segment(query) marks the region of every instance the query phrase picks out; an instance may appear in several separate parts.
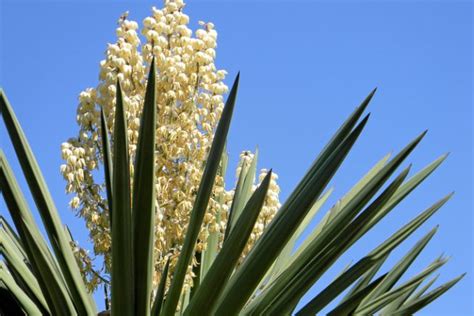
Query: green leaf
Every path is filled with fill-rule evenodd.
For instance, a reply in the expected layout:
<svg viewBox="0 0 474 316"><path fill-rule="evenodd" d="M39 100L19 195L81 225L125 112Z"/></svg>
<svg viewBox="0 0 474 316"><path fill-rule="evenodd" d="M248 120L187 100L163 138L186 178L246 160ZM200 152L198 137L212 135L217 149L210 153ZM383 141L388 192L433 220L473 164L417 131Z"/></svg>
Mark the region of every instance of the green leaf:
<svg viewBox="0 0 474 316"><path fill-rule="evenodd" d="M367 115L348 137L344 137L341 144L339 137L335 137L339 144L330 144L326 147L332 153L322 153L297 187L280 209L272 221L258 240L244 262L229 281L220 299L217 314L235 315L245 304L267 271L293 234L312 206L318 198L348 153L360 134L368 119Z"/></svg>
<svg viewBox="0 0 474 316"><path fill-rule="evenodd" d="M439 297L451 288L465 276L465 273L458 277L442 285L434 290L412 302L410 304L404 305L397 311L392 313L393 316L410 315L414 314Z"/></svg>
<svg viewBox="0 0 474 316"><path fill-rule="evenodd" d="M356 280L371 268L378 262L366 258L361 260L354 265L345 272L343 273L309 302L296 314L297 316L310 315L315 315L340 294Z"/></svg>
<svg viewBox="0 0 474 316"><path fill-rule="evenodd" d="M260 185L256 190L245 206L243 210L223 247L214 261L210 269L211 273L208 273L202 281L197 291L193 297L184 315L191 315L202 314L211 315L213 308L218 297L234 269L246 245L265 200L270 182L272 172L269 171Z"/></svg>
<svg viewBox="0 0 474 316"><path fill-rule="evenodd" d="M346 207L348 203L352 201L360 195L361 193L373 179L377 176L382 173L383 169L386 165L391 155L392 154L387 154L370 169L338 202L330 209L328 218L327 219L322 226L317 228L316 231L320 231L324 230L333 219L338 214Z"/></svg>
<svg viewBox="0 0 474 316"><path fill-rule="evenodd" d="M134 244L133 248L134 252L135 310L135 315L142 315L146 316L150 315L150 296L154 269L153 258L155 223L155 209L156 205L155 188L155 145L156 123L155 68L154 59L151 63L145 97L144 104L140 127L134 173L133 204Z"/></svg>
<svg viewBox="0 0 474 316"><path fill-rule="evenodd" d="M392 210L409 194L435 170L439 167L442 162L446 159L448 155L446 154L440 157L405 182L397 191L386 206L382 209L379 213L364 229L360 234L371 229L373 227L385 216Z"/></svg>
<svg viewBox="0 0 474 316"><path fill-rule="evenodd" d="M398 188L396 192L389 201L383 207L376 216L359 231L355 240L359 239L364 234L372 228L410 193L424 180L444 161L447 155L443 155L403 184ZM318 226L298 250L294 256L296 259L308 245L310 241L315 239L321 232L321 231L330 227L329 223L335 216L333 212L338 214L341 210L341 206L346 205L355 198L368 183L372 179L380 174L388 156L385 156L356 186L358 190L351 189L352 194L348 193L341 201L338 208L334 208L326 215ZM423 134L411 144L416 144L424 134ZM348 198L351 194L353 198Z"/></svg>
<svg viewBox="0 0 474 316"><path fill-rule="evenodd" d="M53 260L45 241L41 235L16 180L10 167L6 160L2 150L0 148L0 181L3 196L17 231L22 241L30 263L47 302L50 310L56 314L74 315L76 312L72 303L56 262Z"/></svg>
<svg viewBox="0 0 474 316"><path fill-rule="evenodd" d="M360 301L382 281L386 274L384 274L371 283L365 285L361 287L352 295L346 300L345 300L328 313L327 316L350 315L353 310L359 305Z"/></svg>
<svg viewBox="0 0 474 316"><path fill-rule="evenodd" d="M391 154L387 154L374 165L347 193L343 196L338 204L335 208L337 207L341 209L357 196L365 187L366 185L380 173L389 161Z"/></svg>
<svg viewBox="0 0 474 316"><path fill-rule="evenodd" d="M405 294L405 293L410 291L418 285L416 283L405 286L396 288L386 293L372 301L359 312L358 309L352 313L355 316L359 316L372 315L386 305L395 300L400 296Z"/></svg>
<svg viewBox="0 0 474 316"><path fill-rule="evenodd" d="M257 164L258 158L258 148L256 148L255 153L250 165L247 164L245 159L241 167L241 170L235 191L234 196L231 207L229 212L229 216L228 223L226 227L225 236L225 241L231 230L235 225L237 221L252 193L252 187L255 181Z"/></svg>
<svg viewBox="0 0 474 316"><path fill-rule="evenodd" d="M168 258L163 270L158 288L156 294L151 313L154 316L159 316L160 314L161 308L163 303L166 286L167 279L168 275L170 259Z"/></svg>
<svg viewBox="0 0 474 316"><path fill-rule="evenodd" d="M440 276L439 274L434 277L421 288L418 291L408 298L404 304L408 305L423 295L436 281L439 277Z"/></svg>
<svg viewBox="0 0 474 316"><path fill-rule="evenodd" d="M293 260L297 256L291 255L296 245L296 241L300 237L304 230L315 217L318 212L327 200L333 191L332 187L325 193L324 193L322 197L316 201L301 223L280 254L275 261L274 265L270 271L271 275L270 279L268 280L268 284L272 283L281 273Z"/></svg>
<svg viewBox="0 0 474 316"><path fill-rule="evenodd" d="M218 125L216 131L195 201L184 242L173 276L172 281L164 307L162 315L173 316L176 310L181 292L185 276L193 255L195 246L198 236L209 201L212 190L226 140L231 120L237 92L239 79L238 73L231 90Z"/></svg>
<svg viewBox="0 0 474 316"><path fill-rule="evenodd" d="M4 96L3 89L0 93L0 110L7 130L29 187L34 200L43 222L51 244L58 260L59 266L63 275L75 306L79 314L84 315L96 315L96 310L95 306L90 304L89 295L80 275L80 271L71 249L64 234L59 216L55 206L45 182L41 171L25 136L5 95Z"/></svg>
<svg viewBox="0 0 474 316"><path fill-rule="evenodd" d="M436 227L429 232L420 240L417 243L391 270L383 281L370 293L367 296L361 303L362 305L374 298L377 297L390 290L402 276L425 247L437 231L438 227Z"/></svg>
<svg viewBox="0 0 474 316"><path fill-rule="evenodd" d="M427 220L438 210L451 198L453 194L451 193L434 204L430 207L424 211L411 221L405 225L401 228L388 239L374 250L373 249L372 254L381 253L388 253L387 249L391 249L393 244L398 244L405 239L410 235L420 226Z"/></svg>
<svg viewBox="0 0 474 316"><path fill-rule="evenodd" d="M117 82L117 92L114 135L113 188L113 195L114 219L112 223L112 266L111 277L112 311L115 316L119 316L123 315L128 316L134 315L134 308L135 304L134 291L133 245L132 232L131 196L130 179L130 167L128 149L128 144L127 125L121 87Z"/></svg>
<svg viewBox="0 0 474 316"><path fill-rule="evenodd" d="M180 308L178 314L179 316L183 315L183 312L186 308L189 302L190 298L190 289L186 289L183 294L180 298Z"/></svg>
<svg viewBox="0 0 474 316"><path fill-rule="evenodd" d="M389 255L389 253L387 253L384 257L379 260L370 270L366 272L350 290L346 295L341 301L341 304L350 298L368 285L380 269L385 262ZM363 298L362 296L361 301Z"/></svg>
<svg viewBox="0 0 474 316"><path fill-rule="evenodd" d="M297 249L296 253L292 258L291 262L300 255L308 246L311 242L317 238L321 232L329 226L329 224L334 218L350 201L354 200L374 177L381 172L390 157L390 154L388 154L375 164L363 177L352 187L350 191L337 202L323 218L317 226L311 233L303 242L301 246Z"/></svg>
<svg viewBox="0 0 474 316"><path fill-rule="evenodd" d="M42 312L43 313L50 313L48 306L37 280L31 270L23 260L21 253L17 249L15 243L10 238L3 228L0 231L0 253L4 258L8 264L22 280L26 288L25 291L35 303Z"/></svg>
<svg viewBox="0 0 474 316"><path fill-rule="evenodd" d="M209 232L206 248L202 251L200 271L200 278L204 278L208 271L216 256L218 252L219 244L221 236L221 233L218 229L213 231ZM226 211L221 207L225 204L224 197L224 192L221 192L217 198L218 202L220 206L216 213L216 223L221 223L222 213ZM228 162L228 154L224 151L223 155L221 159L221 167L218 173L220 176L224 177L226 173ZM191 298L192 298L195 287L191 288Z"/></svg>
<svg viewBox="0 0 474 316"><path fill-rule="evenodd" d="M407 291L398 297L394 299L388 304L384 306L384 308L379 311L380 316L381 315L390 315L393 311L398 309L401 305L403 305L406 300L409 296L413 294L413 293L419 286L425 280L421 280L417 282L416 281L415 286L414 286L408 291Z"/></svg>
<svg viewBox="0 0 474 316"><path fill-rule="evenodd" d="M18 300L21 306L27 315L40 315L42 314L40 310L35 304L22 289L18 286L13 278L9 273L4 263L0 261L0 279L12 293L14 297Z"/></svg>
<svg viewBox="0 0 474 316"><path fill-rule="evenodd" d="M110 227L112 227L113 206L112 187L113 180L112 177L112 172L113 168L111 154L109 135L107 127L106 120L103 108L101 108L101 121L100 119L101 127L102 149L104 164L104 175L106 187L106 191L108 204L109 217L110 223Z"/></svg>
<svg viewBox="0 0 474 316"><path fill-rule="evenodd" d="M264 295L259 307L256 312L264 310L270 313L297 305L297 303L304 294L345 250L356 241L357 232L372 218L377 214L380 209L390 198L401 184L409 172L409 168L406 168L384 191L377 199L373 202L351 223L347 224L360 210L363 206L360 201L368 201L367 197L374 194L373 189L365 189L364 194L359 196L345 207L333 220L331 228L323 231L321 236L313 243L295 260L294 264L287 268L282 276ZM385 177L381 177L381 179L373 179L370 183L371 188L380 187L378 182L384 181Z"/></svg>
<svg viewBox="0 0 474 316"><path fill-rule="evenodd" d="M23 243L10 225L5 219L4 217L0 215L0 227L2 227L3 228L5 233L10 239L14 244L15 246L20 252L23 260L27 260L27 255L24 249L24 247Z"/></svg>
<svg viewBox="0 0 474 316"><path fill-rule="evenodd" d="M381 309L386 305L395 300L406 292L410 291L418 286L420 281L421 282L432 273L438 269L448 261L442 258L438 258L424 270L399 286L374 298L368 302L364 304L363 303L355 310L354 315L369 315L374 313Z"/></svg>

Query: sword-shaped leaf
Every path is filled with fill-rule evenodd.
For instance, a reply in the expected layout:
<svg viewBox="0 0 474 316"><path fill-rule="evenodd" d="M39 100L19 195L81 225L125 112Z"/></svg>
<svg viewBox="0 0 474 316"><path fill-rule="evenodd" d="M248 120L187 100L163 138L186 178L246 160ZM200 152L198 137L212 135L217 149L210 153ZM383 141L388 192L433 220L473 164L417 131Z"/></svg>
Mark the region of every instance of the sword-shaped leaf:
<svg viewBox="0 0 474 316"><path fill-rule="evenodd" d="M347 213L348 220L352 219L364 205L349 203L345 208L352 208L348 211L344 210L334 218L333 224L339 224L341 229L334 229L333 236L329 235L330 230L325 231L319 240L309 246L307 250L299 257L295 260L294 265L289 266L281 277L265 294L256 311L257 313L265 311L269 313L295 306L299 300L304 294L345 250L356 241L357 232L378 213L378 212L396 191L408 174L410 168L406 168L380 195L377 199L373 202L356 218L348 225L344 223L346 220L339 217ZM373 195L372 190L364 190L366 195ZM354 200L367 200L363 195ZM380 255L375 258L368 258L376 261L380 258ZM372 182L381 180L374 179L370 184L373 186Z"/></svg>
<svg viewBox="0 0 474 316"><path fill-rule="evenodd" d="M185 275L194 253L194 249L208 204L222 155L226 140L231 120L237 92L239 80L239 75L237 75L229 95L220 120L218 124L212 145L209 154L205 168L191 214L191 216L183 245L173 276L172 281L165 304L163 308L163 315L168 316L173 316L176 310L181 293Z"/></svg>
<svg viewBox="0 0 474 316"><path fill-rule="evenodd" d="M296 241L300 237L304 230L309 224L314 217L328 199L333 190L332 188L331 188L316 201L301 223L280 254L275 261L273 267L268 271L266 276L262 280L262 282L266 282L265 285L270 284L278 277L281 273L293 260L297 256L292 254L296 245ZM263 290L264 286L258 286Z"/></svg>
<svg viewBox="0 0 474 316"><path fill-rule="evenodd" d="M199 273L200 279L204 278L213 262L218 252L219 248L219 243L221 238L221 234L220 230L214 230L209 232L206 248L202 251L201 260L201 266L196 268L200 268ZM221 167L218 173L220 176L224 177L226 173L228 162L228 154L224 151L223 155L221 159ZM223 217L225 211L226 212L223 208L218 208L216 215L216 223L219 223ZM221 192L217 198L218 202L221 206L225 204L224 197L224 192ZM194 286L191 292L191 297L192 299Z"/></svg>
<svg viewBox="0 0 474 316"><path fill-rule="evenodd" d="M0 150L0 181L3 196L17 231L20 237L30 263L47 302L50 310L57 314L69 314L74 315L76 311L73 305L56 262L53 260L46 243L39 231L36 225L27 203L21 191L10 167L4 156L3 151Z"/></svg>
<svg viewBox="0 0 474 316"><path fill-rule="evenodd" d="M246 245L265 200L270 182L272 173L273 172L269 171L260 185L255 191L245 206L235 225L219 253L211 266L211 273L208 273L202 281L197 291L191 300L185 315L207 314L211 315L215 303L218 297L234 269Z"/></svg>
<svg viewBox="0 0 474 316"><path fill-rule="evenodd" d="M352 295L346 300L337 306L327 314L327 316L350 315L353 310L360 304L360 302L366 295L368 293L379 284L386 275L384 274L371 283L361 287Z"/></svg>
<svg viewBox="0 0 474 316"><path fill-rule="evenodd" d="M129 316L134 314L135 301L134 294L133 242L132 227L130 175L130 163L129 163L127 126L122 91L119 83L117 83L117 91L115 115L113 168L113 190L112 194L113 198L114 218L112 222L112 266L111 277L112 311L115 316Z"/></svg>
<svg viewBox="0 0 474 316"><path fill-rule="evenodd" d="M352 297L356 293L358 293L361 289L366 288L367 284L368 286L372 280L377 273L385 262L388 257L391 254L389 253L386 255L381 259L366 273L360 278L357 282L348 292L345 297L341 300L341 304ZM361 301L363 298L362 296Z"/></svg>
<svg viewBox="0 0 474 316"><path fill-rule="evenodd" d="M421 288L408 298L402 305L407 305L411 303L423 295L436 281L439 278L440 274L438 274L429 281Z"/></svg>
<svg viewBox="0 0 474 316"><path fill-rule="evenodd" d="M258 148L256 148L254 156L251 161L250 165L244 160L236 187L234 196L231 207L229 213L229 217L224 237L225 241L231 230L235 225L243 209L250 197L252 193L252 187L254 183L256 175L256 171L258 158Z"/></svg>
<svg viewBox="0 0 474 316"><path fill-rule="evenodd" d="M24 247L23 243L19 237L8 222L6 221L4 217L0 215L0 227L2 227L7 235L9 236L11 241L15 244L16 248L20 251L21 255L24 260L27 260L27 255L24 249Z"/></svg>
<svg viewBox="0 0 474 316"><path fill-rule="evenodd" d="M106 122L105 114L102 107L101 110L101 121L100 119L101 127L102 149L104 165L104 175L106 187L106 192L107 196L109 217L110 223L110 227L112 227L113 208L112 185L113 181L112 176L112 171L113 167L112 162L109 135Z"/></svg>
<svg viewBox="0 0 474 316"><path fill-rule="evenodd" d="M161 276L160 282L158 286L155 298L151 312L151 315L155 316L159 316L163 303L167 280L169 267L170 260L169 257L165 265L162 273Z"/></svg>
<svg viewBox="0 0 474 316"><path fill-rule="evenodd" d="M35 276L22 258L21 253L16 250L16 246L7 233L2 228L0 231L0 253L11 268L10 270L15 270L16 274L21 278L26 288L25 291L43 313L50 313L46 300L41 290L41 288Z"/></svg>
<svg viewBox="0 0 474 316"><path fill-rule="evenodd" d="M351 133L352 126L348 131L349 135L340 139L339 132L334 138L337 144L330 143L323 152L317 159L303 179L284 204L266 229L240 267L229 281L219 302L218 314L226 313L230 315L236 314L245 304L277 257L314 203L318 198L345 158L360 134L368 119L367 115ZM354 116L359 117L361 113L357 111L347 121L352 122ZM346 133L344 124L342 131Z"/></svg>
<svg viewBox="0 0 474 316"><path fill-rule="evenodd" d="M145 97L140 127L134 173L133 190L133 222L134 226L133 233L134 244L133 248L134 252L135 315L149 316L150 312L150 296L154 269L153 260L153 251L154 245L156 200L155 193L155 145L156 123L156 108L157 110L155 91L155 65L154 60L151 63Z"/></svg>
<svg viewBox="0 0 474 316"><path fill-rule="evenodd" d="M309 302L299 311L295 314L298 316L309 315L315 315L340 294L356 280L371 268L378 262L367 258L364 258L351 267L337 278Z"/></svg>
<svg viewBox="0 0 474 316"><path fill-rule="evenodd" d="M362 305L390 290L402 276L409 267L425 247L437 231L438 227L435 227L429 232L420 240L417 243L389 272L384 280L370 293L367 296L361 303Z"/></svg>
<svg viewBox="0 0 474 316"><path fill-rule="evenodd" d="M409 304L403 306L397 311L392 313L393 316L411 315L417 312L436 299L446 292L464 277L465 273L458 277L444 284L432 291L426 294L414 301Z"/></svg>
<svg viewBox="0 0 474 316"><path fill-rule="evenodd" d="M378 311L391 302L397 299L401 295L406 292L411 290L419 285L419 283L425 279L431 274L438 269L448 261L444 258L438 258L432 263L424 270L415 276L411 278L407 281L397 287L374 298L368 302L364 304L359 305L359 307L354 311L354 315L370 315Z"/></svg>
<svg viewBox="0 0 474 316"><path fill-rule="evenodd" d="M80 275L80 271L71 248L65 236L57 210L46 184L44 178L24 133L7 99L2 90L0 92L0 112L2 116L7 130L34 200L43 222L54 252L75 306L79 314L84 315L96 315L96 307L90 304L89 293L88 293Z"/></svg>
<svg viewBox="0 0 474 316"><path fill-rule="evenodd" d="M18 285L10 274L7 268L4 263L0 261L0 279L12 293L19 302L21 306L27 315L41 315L42 313L40 309L36 305L30 298Z"/></svg>

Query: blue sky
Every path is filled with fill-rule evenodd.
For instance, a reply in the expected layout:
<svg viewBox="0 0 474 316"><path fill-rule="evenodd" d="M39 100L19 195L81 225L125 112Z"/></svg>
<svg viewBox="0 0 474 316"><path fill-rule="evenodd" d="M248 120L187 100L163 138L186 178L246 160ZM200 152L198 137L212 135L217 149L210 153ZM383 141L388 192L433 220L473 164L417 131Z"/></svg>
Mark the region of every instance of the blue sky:
<svg viewBox="0 0 474 316"><path fill-rule="evenodd" d="M463 272L469 272L464 280L420 315L472 315L473 279L472 127L473 119L472 71L473 5L467 1L295 1L289 2L212 1L190 1L185 11L191 18L191 27L196 28L198 20L213 21L219 33L216 64L230 73L229 80L241 70L241 85L228 146L233 171L240 150L260 148L260 167L271 167L279 174L283 200L289 194L321 148L343 120L375 86L378 91L369 109L372 115L367 128L332 183L336 190L326 208L346 192L375 162L389 152L398 150L424 129L429 129L428 135L406 163L413 163L413 171L418 170L445 152L452 153L442 167L373 231L340 260L309 293L306 300L339 272L348 263L366 253L399 227L445 194L456 190L454 198L397 251L388 262L393 263L426 232L437 223L441 225L438 233L407 274L413 275L443 252L453 258L442 270L440 280L445 281ZM128 9L131 18L140 22L150 14L151 5L161 6L161 1L22 1L2 0L1 5L0 84L6 92L29 139L63 219L83 245L88 245L83 221L74 217L67 204L69 198L64 193L64 182L59 173L61 143L77 132L75 117L78 94L83 88L97 85L99 60L103 59L106 43L115 41L116 19ZM15 169L19 170L1 124L1 144Z"/></svg>

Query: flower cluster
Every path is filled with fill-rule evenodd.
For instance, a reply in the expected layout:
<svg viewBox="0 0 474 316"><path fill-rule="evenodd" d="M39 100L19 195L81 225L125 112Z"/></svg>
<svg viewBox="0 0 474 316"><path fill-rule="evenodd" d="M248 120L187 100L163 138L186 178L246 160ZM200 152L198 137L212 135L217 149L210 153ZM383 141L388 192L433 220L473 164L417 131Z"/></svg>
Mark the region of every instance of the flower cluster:
<svg viewBox="0 0 474 316"><path fill-rule="evenodd" d="M168 256L170 257L170 273L172 273L183 241L195 197L216 126L224 107L223 96L228 89L224 82L226 71L217 69L215 65L217 33L212 23L199 22L200 27L194 32L189 28L189 17L183 13L183 0L166 0L163 9L152 8L152 15L144 19L141 33L144 38L142 43L138 24L128 19L127 14L121 17L116 31L117 41L107 47L105 59L100 62L99 84L94 88L89 88L80 93L77 111L78 135L62 144L62 157L66 163L61 166L61 172L66 181L66 191L73 194L70 205L84 219L94 245L94 253L105 257L105 270L110 271L110 248L111 244L108 209L103 178L99 168L103 161L101 148L100 111L104 111L108 133L113 132L117 81L123 90L128 130L130 162L134 162L147 75L152 58L156 64L157 127L156 132L156 194L159 211L156 217L155 257L156 261L154 283L157 284ZM224 190L224 176L218 175L197 246L197 251L204 249L208 233L217 230L224 231L228 204L233 192ZM191 267L184 286L193 286ZM262 225L270 216L262 216ZM216 221L217 211L220 215L221 221ZM258 238L258 230L252 238ZM133 176L133 164L130 168ZM90 267L84 264L85 270Z"/></svg>
<svg viewBox="0 0 474 316"><path fill-rule="evenodd" d="M82 276L85 284L87 285L87 290L92 293L99 283L103 281L100 276L93 267L93 261L90 257L87 250L80 247L77 241L71 241L70 244L77 262L82 272Z"/></svg>

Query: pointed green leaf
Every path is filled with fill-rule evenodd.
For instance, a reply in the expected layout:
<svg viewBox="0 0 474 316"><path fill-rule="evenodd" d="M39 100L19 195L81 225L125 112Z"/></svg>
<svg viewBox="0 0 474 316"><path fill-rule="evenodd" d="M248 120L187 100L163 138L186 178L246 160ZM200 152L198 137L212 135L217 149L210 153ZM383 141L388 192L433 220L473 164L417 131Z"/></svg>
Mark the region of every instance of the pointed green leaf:
<svg viewBox="0 0 474 316"><path fill-rule="evenodd" d="M341 212L345 208L349 202L353 201L356 197L360 195L363 189L365 189L370 182L377 176L382 173L391 155L392 154L387 154L370 169L339 201L330 209L328 218L325 220L324 224L321 228L317 227L316 231L321 231L327 227L329 223L333 220L335 216Z"/></svg>
<svg viewBox="0 0 474 316"><path fill-rule="evenodd" d="M35 275L47 301L50 310L55 312L55 314L75 314L75 310L65 286L62 276L56 266L56 261L51 260L52 257L45 241L41 235L16 180L10 167L4 156L3 152L0 148L0 181L3 196L17 231L21 239Z"/></svg>
<svg viewBox="0 0 474 316"><path fill-rule="evenodd" d="M226 228L226 239L230 231L235 225L237 221L252 193L252 187L254 183L256 175L256 169L258 157L258 148L256 148L255 153L250 165L246 164L245 161L241 167L241 170L231 207L229 214L228 226Z"/></svg>
<svg viewBox="0 0 474 316"><path fill-rule="evenodd" d="M297 316L310 315L315 315L340 294L356 280L371 268L378 262L374 260L366 259L368 260L362 260L358 262L337 278L316 296L309 302L296 314Z"/></svg>
<svg viewBox="0 0 474 316"><path fill-rule="evenodd" d="M156 294L151 313L154 316L159 316L163 303L167 280L169 267L170 259L168 258L163 270L158 288L157 289Z"/></svg>
<svg viewBox="0 0 474 316"><path fill-rule="evenodd" d="M102 150L104 165L104 175L106 187L106 191L108 204L109 217L110 223L110 227L112 227L112 219L113 213L112 204L113 200L112 193L112 185L113 181L112 176L112 167L113 169L112 163L110 143L105 114L102 107L101 109L101 121L100 119L101 127Z"/></svg>
<svg viewBox="0 0 474 316"><path fill-rule="evenodd" d="M390 157L390 154L387 154L371 168L357 184L352 187L350 191L332 207L328 213L326 213L322 220L321 220L317 226L311 233L303 242L301 246L297 249L296 254L292 258L290 262L299 256L308 246L313 240L315 240L322 230L328 227L328 223L351 201L357 196L376 175L380 173Z"/></svg>
<svg viewBox="0 0 474 316"><path fill-rule="evenodd" d="M358 281L350 290L343 299L342 299L340 304L344 303L347 300L357 293L363 288L364 288L369 284L380 269L385 262L389 255L389 253L388 253L383 257L366 273L361 277ZM364 297L360 298L362 300L363 298Z"/></svg>
<svg viewBox="0 0 474 316"><path fill-rule="evenodd" d="M422 170L406 181L397 191L391 199L383 209L379 213L376 217L371 220L367 225L360 233L361 234L369 230L373 227L384 217L392 210L408 195L422 182L447 158L447 153L430 164Z"/></svg>
<svg viewBox="0 0 474 316"><path fill-rule="evenodd" d="M409 296L413 294L413 293L417 288L424 280L419 280L421 281L416 282L414 286L412 288L393 300L388 304L381 310L379 312L380 315L391 315L392 312L398 309L402 305L403 305L406 300Z"/></svg>
<svg viewBox="0 0 474 316"><path fill-rule="evenodd" d="M237 75L223 111L221 118L218 124L202 178L200 184L191 215L183 246L173 275L172 281L164 307L163 311L163 315L168 316L173 316L176 310L181 292L186 272L191 261L198 236L208 204L220 162L225 144L231 120L237 92L239 79L239 75Z"/></svg>
<svg viewBox="0 0 474 316"><path fill-rule="evenodd" d="M374 250L373 249L372 254L381 253L385 254L389 252L387 249L392 249L392 244L399 244L403 240L404 240L416 230L420 226L427 220L438 210L451 198L453 194L451 193L434 204L430 207L424 211L411 221L405 225L401 228L388 239Z"/></svg>
<svg viewBox="0 0 474 316"><path fill-rule="evenodd" d="M383 281L370 293L367 296L361 303L362 305L390 290L402 276L405 272L410 266L425 247L437 231L438 227L436 227L429 232L420 240L417 243L391 270Z"/></svg>
<svg viewBox="0 0 474 316"><path fill-rule="evenodd" d="M213 272L206 275L186 311L185 315L206 314L212 314L212 310L217 299L235 267L246 245L265 200L272 174L271 169L260 185L255 191L245 206L243 210L223 247L212 264L210 271Z"/></svg>
<svg viewBox="0 0 474 316"><path fill-rule="evenodd" d="M396 191L406 177L409 171L409 166L384 190L377 199L373 202L356 218L350 224L346 224L347 220L340 217L348 213L348 220L351 220L359 211L364 206L358 203L352 204L358 200L367 200L366 196L360 196L346 206L350 211L343 210L336 216L331 225L339 225L323 231L322 235L312 244L308 248L301 256L296 259L294 265L288 267L280 279L275 282L275 283L265 295L257 311L266 310L269 312L273 312L296 305L299 300L306 292L344 251L356 241L357 231L373 218ZM373 195L372 190L364 190L368 194ZM330 234L331 230L335 233Z"/></svg>
<svg viewBox="0 0 474 316"><path fill-rule="evenodd" d="M80 275L80 271L71 249L66 239L58 213L46 184L44 178L27 140L5 95L4 96L3 89L0 93L0 112L3 118L4 122L27 182L34 200L43 222L51 244L58 260L59 266L63 275L75 306L78 312L82 315L96 315L96 310L95 306L90 304L89 295Z"/></svg>
<svg viewBox="0 0 474 316"><path fill-rule="evenodd" d="M219 244L221 236L220 230L209 231L206 248L202 251L200 273L200 277L201 279L205 277L218 252ZM218 202L220 206L216 214L216 223L221 223L222 214L220 213L227 212L221 207L225 204L224 197L224 192L221 192L217 198ZM224 151L223 155L221 159L221 166L220 171L217 173L224 178L226 173L228 162L228 154ZM194 286L191 291L191 297L192 299Z"/></svg>
<svg viewBox="0 0 474 316"><path fill-rule="evenodd" d="M133 202L134 244L134 256L135 306L135 315L141 315L146 316L150 315L150 296L154 269L153 258L155 223L155 155L156 114L155 77L155 65L154 60L151 63L145 97L144 104L140 127L134 174Z"/></svg>
<svg viewBox="0 0 474 316"><path fill-rule="evenodd" d="M458 277L444 284L432 291L409 304L403 306L397 311L390 315L394 316L411 315L417 312L436 299L446 292L464 277L465 273Z"/></svg>
<svg viewBox="0 0 474 316"><path fill-rule="evenodd" d="M300 237L304 230L309 224L314 217L328 199L333 190L331 187L320 199L316 201L297 229L284 248L281 253L275 261L274 265L268 273L272 273L268 283L271 283L280 275L284 268L288 266L296 256L295 255L291 255L295 247L297 239Z"/></svg>
<svg viewBox="0 0 474 316"><path fill-rule="evenodd" d="M438 258L424 270L415 276L411 278L407 281L397 287L386 292L364 304L359 305L359 307L355 310L354 315L369 315L374 313L381 309L386 305L395 300L406 292L410 291L418 286L420 281L422 281L431 274L438 269L447 262L447 259L442 258Z"/></svg>
<svg viewBox="0 0 474 316"><path fill-rule="evenodd" d="M14 243L10 238L7 233L6 234L2 227L0 231L0 253L6 261L12 268L23 281L24 285L28 288L25 291L35 303L42 307L39 307L43 312L50 313L47 303L41 291L41 288L36 278L30 269L22 259L21 254L16 251L16 247Z"/></svg>
<svg viewBox="0 0 474 316"><path fill-rule="evenodd" d="M406 305L408 305L423 295L436 281L439 277L440 276L439 274L434 277L421 288L415 293L406 300L407 301L403 303Z"/></svg>
<svg viewBox="0 0 474 316"><path fill-rule="evenodd" d="M350 150L360 134L368 119L367 115L346 139L342 141L332 153L324 153L320 155L324 160L317 159L308 173L283 205L263 234L258 240L244 262L229 281L220 299L219 306L216 312L220 314L225 313L232 316L239 311L247 301L263 277L310 209L313 204L318 198Z"/></svg>
<svg viewBox="0 0 474 316"><path fill-rule="evenodd" d="M385 276L386 275L382 275L374 281L361 287L351 295L348 299L344 301L327 314L327 316L350 315L353 310L358 306L360 302L366 295L368 293L380 283Z"/></svg>
<svg viewBox="0 0 474 316"><path fill-rule="evenodd" d="M4 263L0 261L0 279L6 286L10 290L13 295L19 302L21 306L27 315L41 315L41 311L22 289L18 286L13 278L9 273Z"/></svg>
<svg viewBox="0 0 474 316"><path fill-rule="evenodd" d="M113 173L113 195L114 219L112 223L112 272L111 270L112 311L115 316L129 316L134 315L135 300L134 295L133 241L132 236L132 224L131 203L130 172L129 153L127 127L122 91L119 83L117 83L117 92L115 118L114 138Z"/></svg>
<svg viewBox="0 0 474 316"><path fill-rule="evenodd" d="M10 240L14 243L16 247L21 253L22 258L26 259L27 255L24 249L24 246L22 242L19 237L8 222L6 220L3 216L0 215L0 227L2 227L7 235L9 236Z"/></svg>

